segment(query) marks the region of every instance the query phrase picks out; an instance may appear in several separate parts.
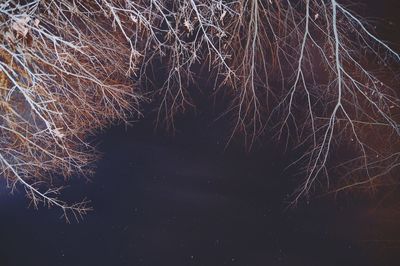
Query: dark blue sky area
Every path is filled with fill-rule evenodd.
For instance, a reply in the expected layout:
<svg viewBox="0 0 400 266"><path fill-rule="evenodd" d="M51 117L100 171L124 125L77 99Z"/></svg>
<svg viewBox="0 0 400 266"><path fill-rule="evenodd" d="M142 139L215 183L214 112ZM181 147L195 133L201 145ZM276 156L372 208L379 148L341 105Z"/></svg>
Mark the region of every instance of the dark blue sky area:
<svg viewBox="0 0 400 266"><path fill-rule="evenodd" d="M2 186L0 197L0 232L1 238L0 265L58 265L62 266L119 265L177 266L192 265L216 266L225 265L257 266L266 265L321 265L325 266L368 265L397 265L400 257L400 233L395 205L383 203L368 204L364 201L353 199L331 201L327 199L313 200L311 204L303 203L295 209L286 210L285 200L293 188L288 177L293 173L282 171L286 159L273 149L267 146L248 156L233 150L223 151L223 144L213 130L199 130L213 127L198 120L181 123L183 131L173 138L149 134L151 127L144 122L127 131L122 127L111 129L101 137L100 150L104 151L104 157L98 164L97 174L93 177L94 182L85 185L78 181L67 192L73 199L85 195L93 201L94 212L88 214L82 222L69 225L58 219L58 210L41 209L37 211L27 208L22 192L10 197Z"/></svg>

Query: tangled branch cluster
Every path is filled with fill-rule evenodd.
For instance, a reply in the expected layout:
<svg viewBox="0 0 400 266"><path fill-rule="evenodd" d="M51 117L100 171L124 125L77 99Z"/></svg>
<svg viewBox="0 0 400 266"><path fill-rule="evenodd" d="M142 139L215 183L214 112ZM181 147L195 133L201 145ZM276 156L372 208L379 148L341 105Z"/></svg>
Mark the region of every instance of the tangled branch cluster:
<svg viewBox="0 0 400 266"><path fill-rule="evenodd" d="M230 1L216 0L98 0L84 1L60 0L8 0L0 4L0 87L1 91L0 108L0 162L3 175L12 185L22 184L35 205L39 202L60 207L66 212L83 213L87 210L86 204L68 205L57 198L58 189L51 188L43 193L41 182L49 183L49 174L59 172L65 176L85 172L85 166L93 160L93 150L85 141L85 136L115 120L126 120L129 114L136 113L141 96L133 90L131 78L136 73L140 80L150 80L147 74L155 60L161 60L166 67L167 77L153 93L153 98L159 100L158 118L173 128L175 115L193 105L188 87L191 82L196 82L195 65L207 66L214 79L216 93L221 93L230 104L226 114L234 117L232 135L242 134L249 148L267 131L274 132L284 145L289 142L307 151L295 162L304 166L304 181L293 198L293 202L308 194L315 184L326 180L337 191L360 185L378 185L382 176L389 176L399 164L399 123L400 99L394 86L400 55L374 35L366 23L335 0L234 0ZM336 173L344 173L340 179L327 179L330 168L336 168ZM345 146L353 157L339 156L342 161L333 157Z"/></svg>
<svg viewBox="0 0 400 266"><path fill-rule="evenodd" d="M112 21L94 3L86 4L84 0L79 6L69 1L29 1L25 2L7 1L0 4L0 26L2 34L0 48L0 91L1 95L0 102L0 162L2 174L13 189L18 184L22 185L35 207L40 203L50 206L54 205L61 208L64 214L71 213L75 215L84 214L89 208L85 201L74 204L67 204L58 198L60 187L53 183L51 177L57 174L66 177L76 174L85 174L87 170L86 166L95 159L96 153L85 141L87 135L117 119L126 119L129 112L135 110L139 97L134 91L129 76L134 69L138 58L133 50L127 45L123 35L110 26ZM131 58L126 56L133 53Z"/></svg>
<svg viewBox="0 0 400 266"><path fill-rule="evenodd" d="M167 58L169 75L162 88L157 91L162 97L159 113L163 113L167 121L173 123L174 114L190 105L190 93L186 90L188 81L195 79L191 70L195 63L206 64L215 75L215 91L223 91L223 96L232 102L226 113L234 116L232 136L238 133L245 137L246 146L250 147L266 131L274 133L284 146L289 142L306 152L294 163L303 166L304 181L292 198L294 203L302 196L307 195L316 183L324 183L335 192L362 185L373 187L379 185L383 176L389 177L399 165L400 151L400 99L395 86L400 55L375 35L370 26L335 0L268 1L250 0L227 1L211 0L198 1L183 0L179 1L150 1L147 13L159 18L159 22L149 21L155 36L164 36L163 42L156 38L149 39L150 45ZM328 175L332 168L343 178L328 179Z"/></svg>

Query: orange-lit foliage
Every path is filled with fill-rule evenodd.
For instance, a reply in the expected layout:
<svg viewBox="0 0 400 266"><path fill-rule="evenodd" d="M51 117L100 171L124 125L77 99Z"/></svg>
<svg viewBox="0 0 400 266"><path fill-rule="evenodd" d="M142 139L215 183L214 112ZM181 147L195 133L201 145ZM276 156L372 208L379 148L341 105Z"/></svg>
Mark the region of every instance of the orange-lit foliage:
<svg viewBox="0 0 400 266"><path fill-rule="evenodd" d="M1 60L0 77L1 94L0 105L1 109L0 122L0 163L2 174L13 188L21 183L35 206L40 202L61 207L66 215L70 210L75 215L85 213L88 208L85 201L68 205L58 198L59 186L54 187L51 177L56 174L66 177L76 174L87 174L87 165L95 159L97 153L86 142L86 137L116 120L125 120L130 113L137 112L137 105L139 98L134 89L131 77L136 63L140 60L139 56L129 59L128 55L132 52L122 33L111 26L112 20L108 18L94 5L90 6L84 4L77 6L68 1L35 1L22 6L17 6L10 2L5 6L6 16L1 16L2 30L0 53ZM92 13L86 13L88 7Z"/></svg>

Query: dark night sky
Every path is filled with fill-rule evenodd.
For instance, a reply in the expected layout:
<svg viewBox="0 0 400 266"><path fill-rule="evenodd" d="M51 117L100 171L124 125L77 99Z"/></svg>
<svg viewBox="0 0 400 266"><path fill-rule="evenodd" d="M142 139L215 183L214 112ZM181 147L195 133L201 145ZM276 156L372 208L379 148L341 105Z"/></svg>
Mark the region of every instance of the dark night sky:
<svg viewBox="0 0 400 266"><path fill-rule="evenodd" d="M312 200L309 204L303 203L295 209L287 209L285 200L294 187L291 171L282 171L289 160L274 148L265 145L247 156L235 144L224 152L225 123L213 124L207 115L200 113L195 117L190 115L178 121L178 131L175 137L166 136L162 132L154 133L152 123L145 120L128 129L123 126L115 126L95 139L104 157L97 163L96 175L92 177L93 182L87 184L82 180L73 180L66 192L68 197L79 198L86 196L90 199L95 210L87 215L80 223L65 224L59 217L59 211L41 208L37 211L27 207L27 202L22 192L10 195L4 184L0 184L0 266L28 266L33 265L76 266L107 265L183 266L197 265L210 266L233 265L245 266L278 265L336 266L357 265L400 265L400 212L396 190L384 198L361 199L356 197L349 197L333 200L326 198ZM386 28L378 27L385 37L395 41L400 38L399 27L395 24L400 9L399 2L394 0L366 2L362 10L370 17L385 17Z"/></svg>
<svg viewBox="0 0 400 266"><path fill-rule="evenodd" d="M144 120L127 131L122 127L116 127L101 135L99 149L105 154L98 164L97 173L93 178L94 182L84 185L82 180L74 182L68 192L74 198L85 195L93 201L94 212L88 214L82 222L68 225L58 219L59 211L43 209L38 210L28 209L22 192L10 197L2 188L0 198L0 232L1 238L0 265L58 265L62 266L119 265L177 266L190 265L218 266L223 265L308 265L340 266L353 265L396 265L400 256L400 229L398 225L399 213L394 212L393 206L385 203L369 204L365 201L351 199L336 201L327 199L313 200L309 205L304 204L295 209L285 210L285 197L293 188L288 179L291 173L282 171L287 159L270 147L265 147L247 156L233 149L223 152L224 145L219 136L218 129L208 123L208 119L190 119L180 120L181 131L175 138L165 137L160 134L150 134L152 125Z"/></svg>

